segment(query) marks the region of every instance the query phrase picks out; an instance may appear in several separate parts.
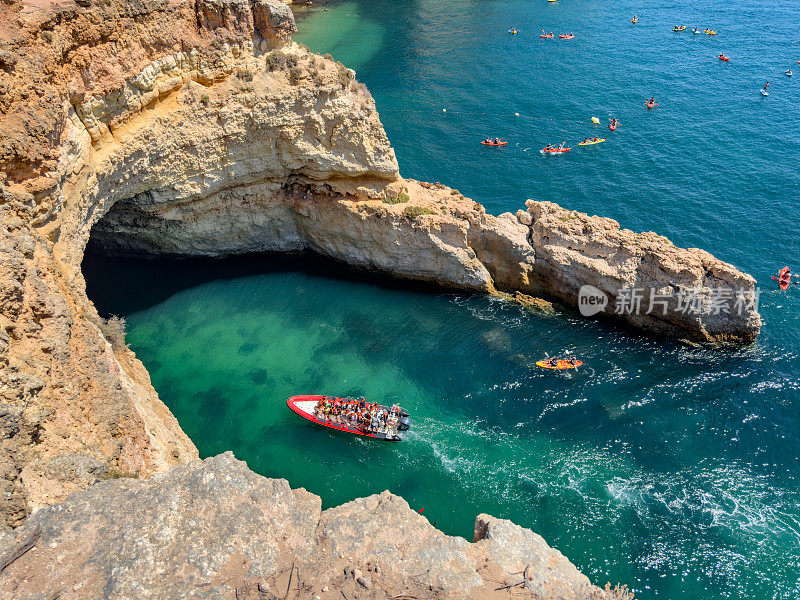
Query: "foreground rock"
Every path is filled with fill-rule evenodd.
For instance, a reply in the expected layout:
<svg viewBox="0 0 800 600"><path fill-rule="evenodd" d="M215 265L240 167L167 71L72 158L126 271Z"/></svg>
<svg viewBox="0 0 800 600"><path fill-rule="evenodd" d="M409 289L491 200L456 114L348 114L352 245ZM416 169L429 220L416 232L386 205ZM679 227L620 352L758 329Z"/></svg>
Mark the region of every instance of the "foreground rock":
<svg viewBox="0 0 800 600"><path fill-rule="evenodd" d="M245 599L280 598L356 598L467 598L482 599L509 598L509 591L495 589L511 583L518 597L569 600L619 598L594 586L562 554L548 546L541 537L512 523L485 515L477 517L475 543L442 534L398 497L386 492L321 512L320 498L302 489L292 490L285 480L267 479L253 473L229 453L171 470L148 480L119 479L101 483L36 513L12 534L0 534L0 569L15 558L0 574L0 599L29 600L59 596L71 600L105 598L181 598L188 597Z"/></svg>

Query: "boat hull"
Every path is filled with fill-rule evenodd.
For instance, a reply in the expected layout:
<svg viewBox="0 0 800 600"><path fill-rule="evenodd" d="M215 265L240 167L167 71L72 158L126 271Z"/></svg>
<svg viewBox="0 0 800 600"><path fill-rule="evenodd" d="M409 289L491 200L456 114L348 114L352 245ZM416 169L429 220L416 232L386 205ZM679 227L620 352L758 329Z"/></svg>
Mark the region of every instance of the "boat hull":
<svg viewBox="0 0 800 600"><path fill-rule="evenodd" d="M313 410L316 405L325 396L319 395L301 395L288 398L287 405L292 411L309 421L321 426L349 434L372 438L380 441L395 442L401 441L401 437L384 433L375 433L364 430L359 427L325 420L318 419L314 414Z"/></svg>

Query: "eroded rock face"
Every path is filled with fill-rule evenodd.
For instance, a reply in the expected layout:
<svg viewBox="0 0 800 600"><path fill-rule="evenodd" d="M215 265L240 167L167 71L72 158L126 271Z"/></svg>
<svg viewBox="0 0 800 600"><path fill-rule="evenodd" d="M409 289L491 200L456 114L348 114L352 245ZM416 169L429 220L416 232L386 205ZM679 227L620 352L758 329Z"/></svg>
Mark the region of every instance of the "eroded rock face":
<svg viewBox="0 0 800 600"><path fill-rule="evenodd" d="M390 597L496 599L509 597L497 582L520 583L542 600L602 600L611 597L590 583L570 562L533 532L484 514L477 518L475 543L440 533L402 499L387 492L354 501L322 512L320 498L302 489L292 490L286 481L260 477L229 453L180 467L147 480L123 479L108 480L37 512L11 534L0 534L0 565L33 540L36 544L0 573L0 599L28 600L58 593L71 600L105 598L237 598L247 600L276 597L342 599L341 590L350 598L385 598Z"/></svg>
<svg viewBox="0 0 800 600"><path fill-rule="evenodd" d="M536 257L528 290L560 299L574 305L581 286L591 285L605 293L610 300L602 314L615 316L639 328L674 337L705 341L749 342L755 339L760 331L761 319L756 309L755 279L702 250L678 248L666 238L653 232L637 233L621 228L617 221L567 210L554 203L529 200L527 213L518 213L518 219L529 227L528 238ZM686 310L689 303L695 303L690 310ZM638 298L640 310L634 308Z"/></svg>
<svg viewBox="0 0 800 600"><path fill-rule="evenodd" d="M274 0L146 2L2 4L3 34L0 52L0 190L2 194L0 233L0 413L9 415L10 438L1 439L4 494L0 498L0 527L17 526L26 515L94 482L102 472L146 476L196 458L198 452L153 389L142 365L87 299L80 265L91 228L116 201L146 197L182 202L218 200L228 189L252 183L279 190L293 177L303 177L330 191L327 182L342 180L342 190L376 189L397 177L397 164L368 93L344 66L311 54L288 39L296 27L288 7ZM70 477L59 467L59 457L79 455L98 461L104 466ZM220 206L235 222L237 211ZM187 240L187 250L206 242Z"/></svg>

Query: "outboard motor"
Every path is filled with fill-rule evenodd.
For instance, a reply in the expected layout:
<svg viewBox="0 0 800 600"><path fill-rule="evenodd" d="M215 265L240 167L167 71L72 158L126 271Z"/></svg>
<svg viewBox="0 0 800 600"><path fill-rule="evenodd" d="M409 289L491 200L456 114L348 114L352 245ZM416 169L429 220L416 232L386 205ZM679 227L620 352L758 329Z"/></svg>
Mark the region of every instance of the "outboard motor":
<svg viewBox="0 0 800 600"><path fill-rule="evenodd" d="M398 431L406 431L410 429L410 419L407 412L405 415L401 417L398 421Z"/></svg>

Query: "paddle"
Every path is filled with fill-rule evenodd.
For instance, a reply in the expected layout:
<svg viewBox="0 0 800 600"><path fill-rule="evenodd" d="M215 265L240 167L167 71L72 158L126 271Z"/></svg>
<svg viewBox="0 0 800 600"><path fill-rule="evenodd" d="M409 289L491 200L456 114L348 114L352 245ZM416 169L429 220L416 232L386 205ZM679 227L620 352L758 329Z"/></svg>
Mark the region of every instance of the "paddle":
<svg viewBox="0 0 800 600"><path fill-rule="evenodd" d="M791 273L787 275L790 279L792 277L799 278L800 278L800 275L796 274L791 274ZM772 276L771 278L780 282L782 281L780 277L776 276ZM789 283L796 285L800 285L800 282L794 281L796 282L788 281L786 282Z"/></svg>

